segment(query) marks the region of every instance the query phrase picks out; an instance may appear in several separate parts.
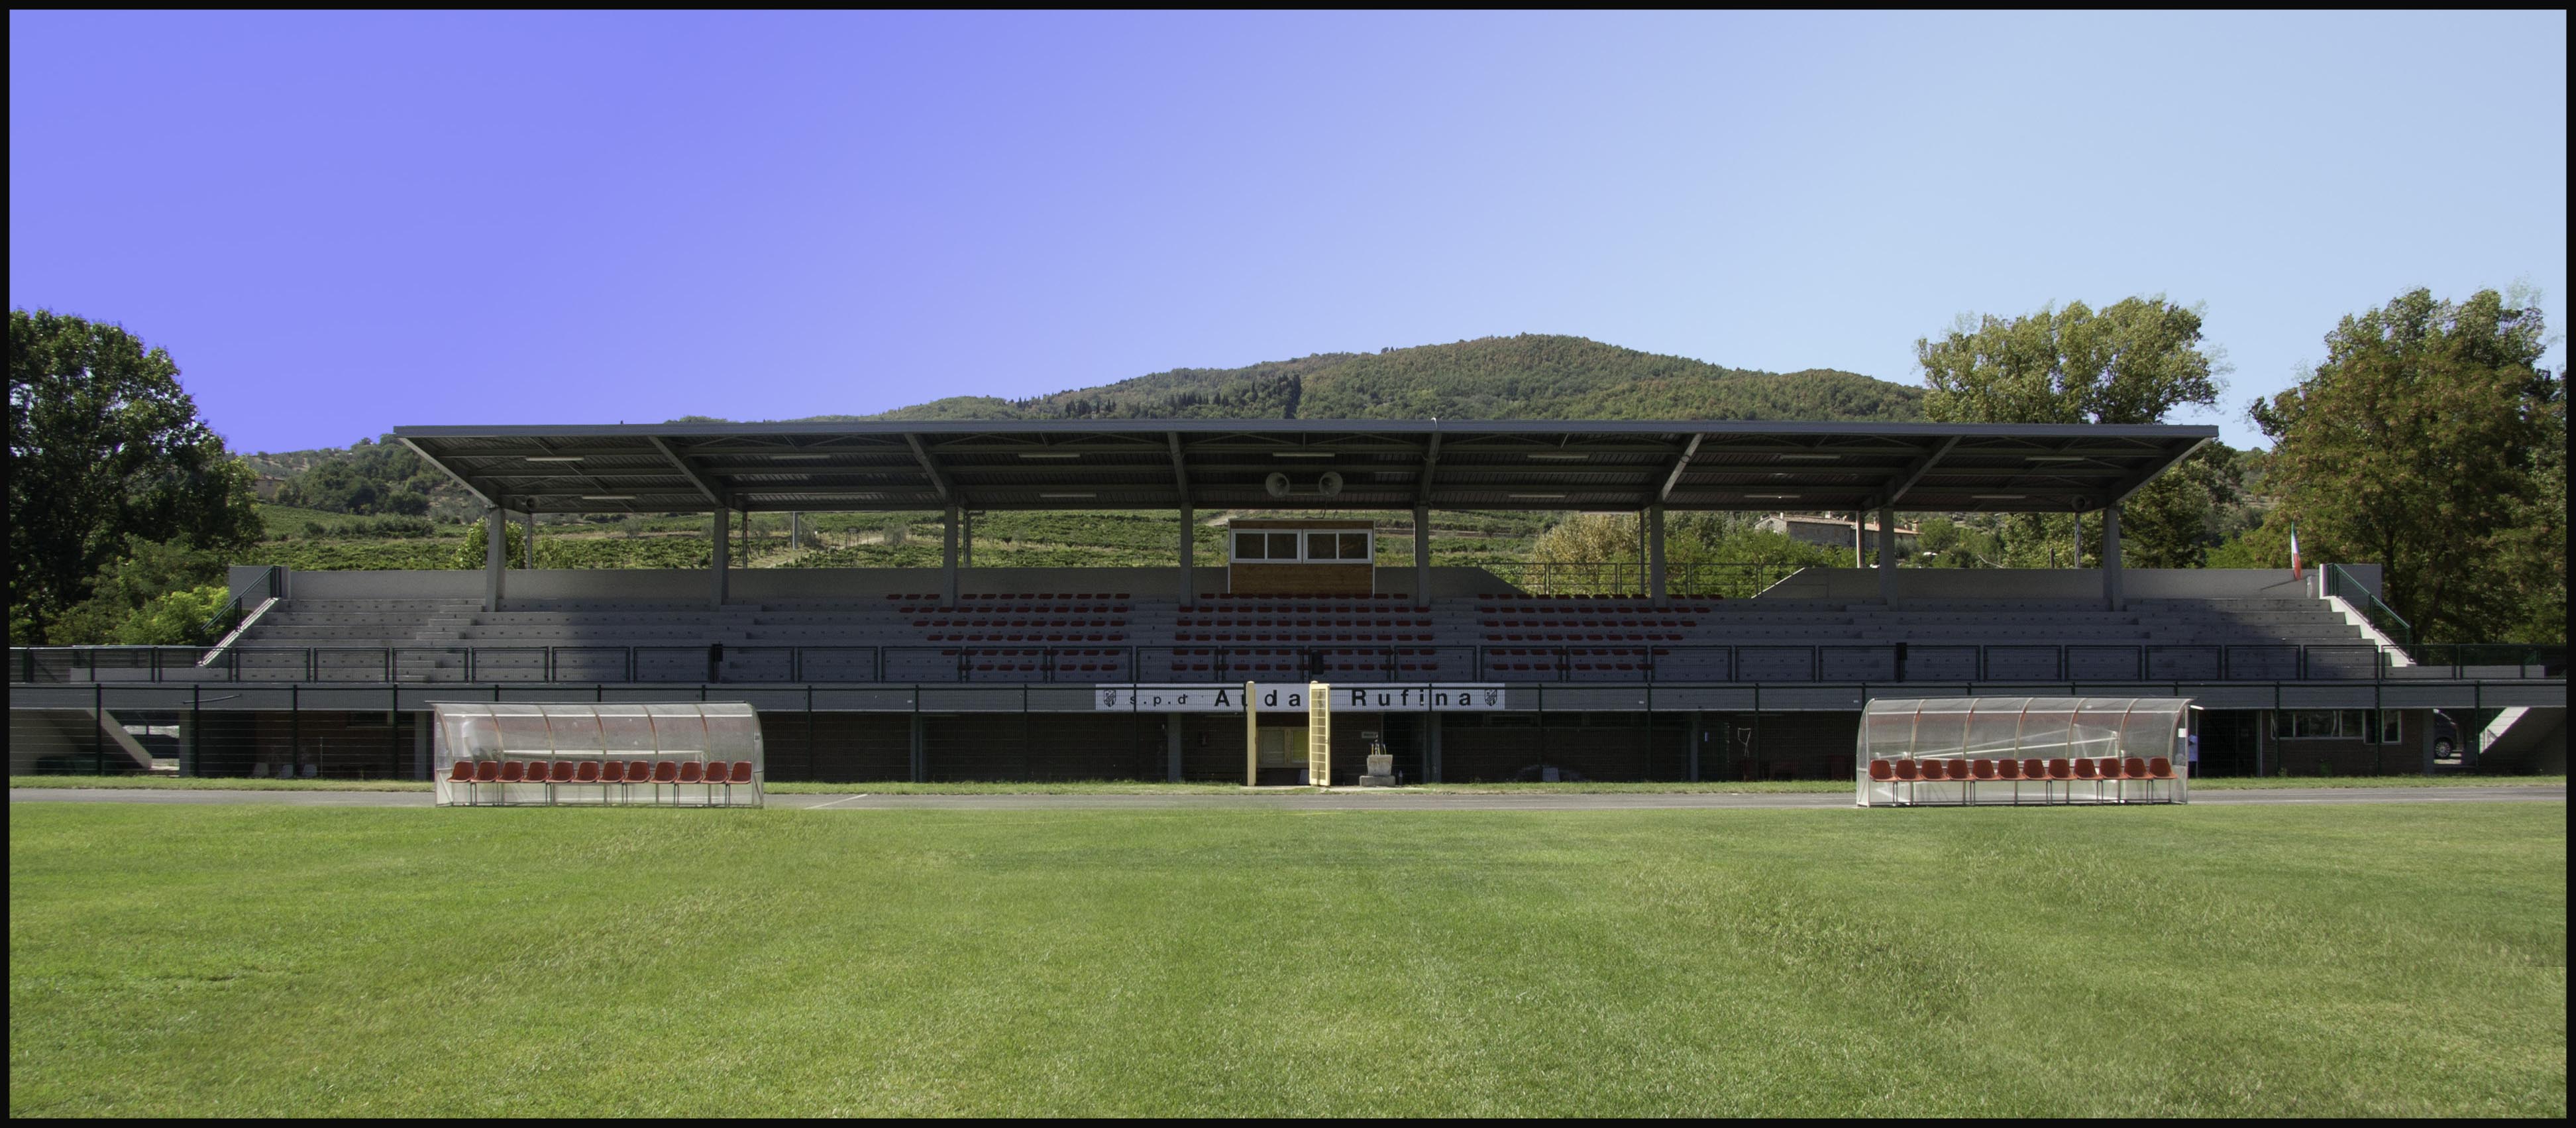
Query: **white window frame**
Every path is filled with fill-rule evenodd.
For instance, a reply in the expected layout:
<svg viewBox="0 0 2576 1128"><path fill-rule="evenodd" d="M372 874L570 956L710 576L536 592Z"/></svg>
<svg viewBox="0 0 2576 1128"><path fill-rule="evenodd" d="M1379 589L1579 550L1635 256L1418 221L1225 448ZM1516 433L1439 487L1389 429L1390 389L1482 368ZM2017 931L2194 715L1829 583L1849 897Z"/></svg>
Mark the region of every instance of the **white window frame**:
<svg viewBox="0 0 2576 1128"><path fill-rule="evenodd" d="M1284 529L1228 528L1228 563L1255 565L1305 563L1367 565L1373 566L1375 561L1375 533L1373 529L1328 529L1296 528ZM1356 559L1319 559L1308 554L1309 537L1320 534L1336 536L1359 535L1365 538L1366 556ZM1288 535L1294 538L1297 554L1293 557L1270 556L1259 558L1248 558L1239 554L1239 537L1247 535L1275 536Z"/></svg>
<svg viewBox="0 0 2576 1128"><path fill-rule="evenodd" d="M1374 531L1365 529L1307 529L1301 531L1304 535L1300 542L1301 553L1308 562L1344 564L1374 564ZM1341 536L1358 535L1364 537L1364 556L1355 559L1336 556L1329 559L1316 558L1305 550L1315 535L1330 535L1335 537L1337 554L1339 549L1338 540Z"/></svg>
<svg viewBox="0 0 2576 1128"><path fill-rule="evenodd" d="M1304 530L1294 529L1229 528L1228 555L1230 563L1253 564L1289 564L1306 562ZM1258 558L1239 556L1237 536L1254 535L1266 537L1285 535L1292 537L1297 554L1292 557L1269 556Z"/></svg>

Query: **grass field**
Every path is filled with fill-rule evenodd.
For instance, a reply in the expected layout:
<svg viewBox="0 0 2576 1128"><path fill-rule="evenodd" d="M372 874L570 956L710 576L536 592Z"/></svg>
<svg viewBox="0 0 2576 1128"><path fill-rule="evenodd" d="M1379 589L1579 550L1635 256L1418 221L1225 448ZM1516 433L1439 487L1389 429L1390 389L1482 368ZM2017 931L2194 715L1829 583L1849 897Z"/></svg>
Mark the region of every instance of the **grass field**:
<svg viewBox="0 0 2576 1128"><path fill-rule="evenodd" d="M2555 804L2014 810L1502 812L842 812L517 809L454 811L19 804L10 813L11 1115L750 1114L1337 1114L2562 1115L2565 1107L2565 807Z"/></svg>
<svg viewBox="0 0 2576 1128"><path fill-rule="evenodd" d="M1238 794L1244 789L1234 784L1178 784L1131 781L1004 782L791 782L767 784L766 790L779 794ZM292 779L221 777L189 778L152 775L69 776L10 776L12 788L44 788L323 791L432 791L429 781ZM1840 780L1763 781L1414 784L1409 790L1449 793L1512 794L1619 793L1714 794L1848 793L1854 783ZM2451 774L2435 776L2218 778L2191 781L2200 790L2259 790L2299 788L2353 788L2565 786L2566 776L2488 776Z"/></svg>

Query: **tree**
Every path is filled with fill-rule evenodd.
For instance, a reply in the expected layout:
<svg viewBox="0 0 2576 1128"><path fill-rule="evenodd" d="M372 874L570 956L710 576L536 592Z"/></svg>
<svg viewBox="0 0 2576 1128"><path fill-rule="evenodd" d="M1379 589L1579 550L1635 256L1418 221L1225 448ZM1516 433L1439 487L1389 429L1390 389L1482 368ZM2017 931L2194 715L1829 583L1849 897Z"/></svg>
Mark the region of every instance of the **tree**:
<svg viewBox="0 0 2576 1128"><path fill-rule="evenodd" d="M2202 346L2202 313L2155 296L2128 298L2096 312L2080 301L2013 319L1964 317L1942 340L1918 339L1916 349L1929 391L1923 403L1926 416L1935 422L2153 424L2181 405L2216 406L2226 366L2222 349ZM2176 467L2130 496L2122 515L2139 517L2124 529L2124 549L2135 566L2197 567L2215 533L2220 509L2235 499L2215 454L2203 457L2198 468ZM2005 548L2012 566L2035 567L2047 560L2052 545L2065 546L2068 563L2081 567L2071 516L2022 515L2006 522ZM2087 534L2098 559L2098 525L2088 521Z"/></svg>
<svg viewBox="0 0 2576 1128"><path fill-rule="evenodd" d="M122 327L38 310L10 314L10 539L13 642L46 643L53 619L90 596L95 577L136 538L222 552L249 548L262 534L252 491L253 475L198 418L195 405L177 381L179 370L164 350L146 347Z"/></svg>
<svg viewBox="0 0 2576 1128"><path fill-rule="evenodd" d="M228 599L229 592L222 584L178 589L157 596L136 610L119 629L113 641L121 645L200 646L212 644L215 632L209 625Z"/></svg>
<svg viewBox="0 0 2576 1128"><path fill-rule="evenodd" d="M2564 413L2562 379L2536 366L2545 345L2543 317L2536 307L2515 308L2490 289L2461 302L2438 301L2421 288L2357 316L2348 316L2326 337L2327 359L2295 387L2251 406L2252 419L2276 442L2268 474L2285 513L2296 520L2307 559L2377 561L2385 567L2385 599L2425 642L2492 642L2517 629L2549 629L2564 638ZM2554 614L2553 625L2535 627L2536 614ZM2277 513L2264 530L2287 522Z"/></svg>
<svg viewBox="0 0 2576 1128"><path fill-rule="evenodd" d="M48 642L53 645L92 645L121 644L134 617L166 594L213 586L221 593L225 563L216 553L177 542L156 542L130 536L123 554L102 567L91 583L89 597L58 614L51 624ZM173 644L201 640L175 636L167 640Z"/></svg>
<svg viewBox="0 0 2576 1128"><path fill-rule="evenodd" d="M486 521L476 521L470 524L463 544L459 547L451 565L454 569L479 570L488 567ZM524 558L525 538L519 522L504 520L504 562L511 567L517 567Z"/></svg>

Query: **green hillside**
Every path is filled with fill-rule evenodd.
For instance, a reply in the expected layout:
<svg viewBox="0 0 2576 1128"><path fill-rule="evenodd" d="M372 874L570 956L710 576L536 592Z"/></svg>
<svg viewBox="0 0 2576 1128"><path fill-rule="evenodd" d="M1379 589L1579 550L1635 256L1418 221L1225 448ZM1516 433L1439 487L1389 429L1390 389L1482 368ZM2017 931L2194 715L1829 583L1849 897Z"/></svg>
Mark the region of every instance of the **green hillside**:
<svg viewBox="0 0 2576 1128"><path fill-rule="evenodd" d="M1227 369L1185 368L1023 400L963 395L867 416L829 414L798 421L987 419L1290 418L1918 420L1922 391L1842 371L1756 372L1556 335L1520 335L1363 353L1333 353ZM273 484L278 505L263 506L270 538L237 561L313 569L423 568L450 565L474 506L463 491L398 445L365 441L346 449L246 455ZM996 514L978 521L976 560L986 566L1169 564L1178 531L1176 514ZM737 566L786 567L922 564L937 560L937 514L811 514L803 525L808 543L790 544L786 514L758 514ZM547 516L539 540L539 566L560 568L699 567L708 558L702 515ZM1546 515L1443 513L1433 518L1443 563L1521 562L1550 520ZM1412 530L1406 526L1383 546L1393 559L1408 556ZM1216 529L1201 529L1202 551L1217 552ZM724 422L704 415L671 422Z"/></svg>
<svg viewBox="0 0 2576 1128"><path fill-rule="evenodd" d="M1729 368L1683 357L1646 353L1571 336L1527 334L1364 353L1332 353L1229 369L1175 369L1105 385L1016 401L980 396L952 397L869 416L818 416L815 421L1103 418L1509 419L1629 419L1920 420L1922 390L1851 373L1820 369L1781 374Z"/></svg>

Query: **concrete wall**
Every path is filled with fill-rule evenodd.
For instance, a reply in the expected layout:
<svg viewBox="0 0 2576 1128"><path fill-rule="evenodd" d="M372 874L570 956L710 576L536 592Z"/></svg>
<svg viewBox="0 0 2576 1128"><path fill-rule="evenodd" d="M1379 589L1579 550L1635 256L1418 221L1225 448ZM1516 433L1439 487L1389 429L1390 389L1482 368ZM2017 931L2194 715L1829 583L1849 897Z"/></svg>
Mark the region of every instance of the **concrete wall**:
<svg viewBox="0 0 2576 1128"><path fill-rule="evenodd" d="M2099 569L1901 569L1896 570L1899 598L1941 598L2100 599L2104 580ZM2124 569L2124 594L2131 599L2183 598L2212 599L2317 597L2315 570L2309 570L2295 580L2286 569ZM1764 592L1760 598L1865 601L1879 598L1876 569L1804 568ZM2342 565L2374 594L2380 590L2382 568L2375 564Z"/></svg>
<svg viewBox="0 0 2576 1128"><path fill-rule="evenodd" d="M731 601L753 605L768 600L858 598L944 590L943 571L934 568L803 569L731 569L728 579ZM710 594L710 574L699 570L596 569L590 570L512 570L506 578L505 599L604 599L703 600ZM485 576L480 570L289 571L286 580L289 599L480 599ZM1178 595L1177 568L961 568L960 593L1123 592L1140 597L1171 599ZM1482 568L1446 566L1430 569L1434 598L1516 590ZM1377 592L1414 596L1415 570L1409 566L1377 568ZM1226 591L1226 567L1194 567L1198 592Z"/></svg>

